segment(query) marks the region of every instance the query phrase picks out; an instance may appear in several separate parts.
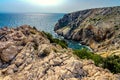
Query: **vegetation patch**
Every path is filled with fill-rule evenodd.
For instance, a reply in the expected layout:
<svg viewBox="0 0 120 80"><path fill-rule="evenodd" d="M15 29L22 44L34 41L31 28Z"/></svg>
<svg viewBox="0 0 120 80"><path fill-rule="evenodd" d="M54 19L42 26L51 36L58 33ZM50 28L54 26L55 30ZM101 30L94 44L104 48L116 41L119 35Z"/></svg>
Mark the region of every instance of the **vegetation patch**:
<svg viewBox="0 0 120 80"><path fill-rule="evenodd" d="M49 55L51 50L48 48L47 48L43 50L44 51L40 53L39 56L41 58L43 58Z"/></svg>
<svg viewBox="0 0 120 80"><path fill-rule="evenodd" d="M79 50L72 50L75 52L72 52L80 58L83 59L90 59L94 61L95 65L101 67L109 69L112 73L120 73L120 57L118 56L112 55L106 58L104 58L99 55L95 54L91 52L86 49L83 49Z"/></svg>
<svg viewBox="0 0 120 80"><path fill-rule="evenodd" d="M67 48L68 46L67 42L65 40L61 40L56 38L52 38L54 37L49 33L43 31L43 32L47 37L50 41L50 43L56 43L60 45L61 45L62 48Z"/></svg>
<svg viewBox="0 0 120 80"><path fill-rule="evenodd" d="M73 51L75 52L72 52L80 58L83 59L90 59L94 61L95 65L100 66L98 65L102 64L103 60L104 59L100 56L91 52L88 50L84 48L80 50L75 49L77 50L74 49Z"/></svg>
<svg viewBox="0 0 120 80"><path fill-rule="evenodd" d="M109 69L111 72L116 73L120 73L120 57L115 55L114 56L110 56L106 58L105 59L103 65L103 67Z"/></svg>

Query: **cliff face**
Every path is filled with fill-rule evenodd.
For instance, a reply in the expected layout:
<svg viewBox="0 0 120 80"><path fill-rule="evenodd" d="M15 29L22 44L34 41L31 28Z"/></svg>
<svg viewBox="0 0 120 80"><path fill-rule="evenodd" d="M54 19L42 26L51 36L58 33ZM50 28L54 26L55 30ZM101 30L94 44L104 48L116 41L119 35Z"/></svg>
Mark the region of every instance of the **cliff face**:
<svg viewBox="0 0 120 80"><path fill-rule="evenodd" d="M101 8L91 9L75 12L67 14L64 15L62 19L59 20L57 24L56 24L54 29L56 33L65 37L65 38L74 40L79 41L83 44L88 45L96 52L100 52L110 50L119 49L120 39L120 10L120 6L116 7Z"/></svg>
<svg viewBox="0 0 120 80"><path fill-rule="evenodd" d="M93 61L89 60L78 60L74 55L73 57L72 50L70 49L64 49L60 46L54 43L50 43L46 36L43 32L38 31L35 29L27 25L23 25L25 26L21 26L15 29L11 28L11 29L6 28L0 29L0 80L80 80L78 79L85 80L94 80L92 79L101 80L119 80L119 79L118 75L114 75L107 70L97 67L94 65Z"/></svg>

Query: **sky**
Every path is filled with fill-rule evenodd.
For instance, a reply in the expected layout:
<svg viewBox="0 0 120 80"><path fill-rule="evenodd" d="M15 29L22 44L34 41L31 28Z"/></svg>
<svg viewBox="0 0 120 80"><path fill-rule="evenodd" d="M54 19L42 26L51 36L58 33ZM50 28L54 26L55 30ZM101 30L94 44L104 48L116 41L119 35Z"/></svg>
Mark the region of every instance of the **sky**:
<svg viewBox="0 0 120 80"><path fill-rule="evenodd" d="M31 13L29 12L33 13L35 12L42 13L67 13L81 10L95 8L105 7L120 6L120 0L0 0L0 12L13 13Z"/></svg>

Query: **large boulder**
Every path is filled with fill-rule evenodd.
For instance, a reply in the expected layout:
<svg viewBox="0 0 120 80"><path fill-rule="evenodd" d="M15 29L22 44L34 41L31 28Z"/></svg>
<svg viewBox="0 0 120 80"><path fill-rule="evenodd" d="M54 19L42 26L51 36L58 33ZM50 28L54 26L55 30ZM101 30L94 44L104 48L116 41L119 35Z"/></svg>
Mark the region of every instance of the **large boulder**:
<svg viewBox="0 0 120 80"><path fill-rule="evenodd" d="M6 62L8 62L12 60L18 53L18 51L17 46L12 45L8 47L9 48L4 49L0 55L2 60Z"/></svg>

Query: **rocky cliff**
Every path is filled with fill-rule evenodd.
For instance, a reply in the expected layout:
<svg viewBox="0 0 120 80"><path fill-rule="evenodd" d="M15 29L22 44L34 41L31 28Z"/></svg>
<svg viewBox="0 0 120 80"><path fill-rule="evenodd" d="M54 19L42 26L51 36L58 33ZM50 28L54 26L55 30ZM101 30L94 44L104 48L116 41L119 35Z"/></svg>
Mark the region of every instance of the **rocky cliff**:
<svg viewBox="0 0 120 80"><path fill-rule="evenodd" d="M42 32L39 31L34 28L29 27L31 26L25 25L14 29L12 28L4 28L0 29L0 80L119 80L120 78L117 74L113 74L108 71L108 70L100 68L95 66L93 61L89 60L78 60L76 56L71 53L73 53L71 49L67 49L63 48L59 45L54 43L50 43L49 39L47 39L46 35Z"/></svg>
<svg viewBox="0 0 120 80"><path fill-rule="evenodd" d="M101 8L91 9L75 12L67 14L64 15L62 19L59 20L57 24L56 24L54 29L56 33L63 36L68 39L77 40L75 41L80 41L81 44L89 45L93 50L93 51L98 52L102 52L110 50L115 50L120 48L120 6L116 6L118 7L113 7Z"/></svg>

